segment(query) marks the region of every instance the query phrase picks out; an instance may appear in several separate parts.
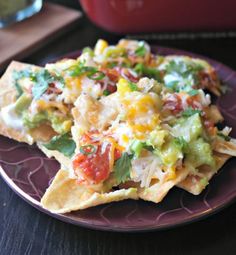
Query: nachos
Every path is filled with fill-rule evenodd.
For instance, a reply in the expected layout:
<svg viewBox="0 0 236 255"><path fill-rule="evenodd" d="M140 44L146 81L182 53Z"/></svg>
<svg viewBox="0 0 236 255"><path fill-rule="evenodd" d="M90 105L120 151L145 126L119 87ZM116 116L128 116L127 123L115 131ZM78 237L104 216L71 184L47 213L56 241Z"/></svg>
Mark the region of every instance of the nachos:
<svg viewBox="0 0 236 255"><path fill-rule="evenodd" d="M212 177L231 156L236 156L236 140L230 137L230 128L219 129L216 125L224 120L216 106L211 103L210 93L216 96L221 96L222 86L214 68L204 60L183 56L162 56L152 53L149 45L143 41L123 40L111 47L105 40L99 40L94 49L85 48L77 59L65 59L40 67L17 62L12 62L0 80L1 91L0 96L0 133L17 141L31 144L35 143L49 157L54 157L61 163L61 167L41 201L43 207L55 213L64 213L114 201L126 199L143 199L157 203L161 201L172 187L177 186L195 195L200 194Z"/></svg>

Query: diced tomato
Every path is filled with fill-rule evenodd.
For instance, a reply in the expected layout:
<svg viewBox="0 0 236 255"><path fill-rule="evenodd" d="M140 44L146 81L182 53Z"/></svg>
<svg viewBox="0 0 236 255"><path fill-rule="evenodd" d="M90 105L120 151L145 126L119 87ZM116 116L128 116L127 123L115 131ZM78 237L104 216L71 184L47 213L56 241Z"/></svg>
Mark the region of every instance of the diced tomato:
<svg viewBox="0 0 236 255"><path fill-rule="evenodd" d="M118 87L108 84L107 86L107 90L111 93L112 93L116 92L117 88Z"/></svg>
<svg viewBox="0 0 236 255"><path fill-rule="evenodd" d="M210 73L202 71L199 72L199 75L200 87L204 89L205 88L210 88L212 86L216 87L217 85L217 75L215 71L214 70L210 72Z"/></svg>
<svg viewBox="0 0 236 255"><path fill-rule="evenodd" d="M73 163L73 168L75 172L75 174L81 179L78 181L92 184L97 184L107 179L109 175L110 172L109 167L109 157L110 145L107 145L105 150L106 151L102 152L101 145L98 145L95 153L86 155L81 153L78 153L72 163Z"/></svg>
<svg viewBox="0 0 236 255"><path fill-rule="evenodd" d="M103 71L106 75L111 81L116 83L119 79L119 73L116 69L112 69L102 68L101 71Z"/></svg>
<svg viewBox="0 0 236 255"><path fill-rule="evenodd" d="M56 87L54 83L50 83L48 88L46 92L48 94L58 94L62 93L62 91Z"/></svg>
<svg viewBox="0 0 236 255"><path fill-rule="evenodd" d="M176 114L182 111L183 110L182 103L180 96L178 94L174 93L175 94L170 94L166 99L164 102L164 108L168 110L169 110L175 114Z"/></svg>
<svg viewBox="0 0 236 255"><path fill-rule="evenodd" d="M139 77L136 77L132 75L128 70L126 73L126 77L132 82L137 83L139 81Z"/></svg>
<svg viewBox="0 0 236 255"><path fill-rule="evenodd" d="M116 160L120 158L122 154L120 150L116 149L115 148L114 155L114 160Z"/></svg>
<svg viewBox="0 0 236 255"><path fill-rule="evenodd" d="M91 141L91 136L88 134L83 134L83 135L80 140L80 143L83 144L89 144Z"/></svg>

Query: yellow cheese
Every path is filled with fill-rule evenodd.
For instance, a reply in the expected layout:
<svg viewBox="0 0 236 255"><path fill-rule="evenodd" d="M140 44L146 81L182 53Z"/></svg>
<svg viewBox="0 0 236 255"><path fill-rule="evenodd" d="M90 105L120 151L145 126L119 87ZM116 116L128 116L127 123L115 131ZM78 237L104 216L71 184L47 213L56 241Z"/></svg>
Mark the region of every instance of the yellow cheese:
<svg viewBox="0 0 236 255"><path fill-rule="evenodd" d="M47 108L52 108L54 107L60 110L62 113L67 114L68 112L68 108L60 102L50 101L48 102L41 99L36 102L37 108L38 108L43 111L44 110L49 109Z"/></svg>
<svg viewBox="0 0 236 255"><path fill-rule="evenodd" d="M100 39L99 39L96 44L94 50L94 54L97 56L103 53L103 52L108 46L108 45L107 41Z"/></svg>
<svg viewBox="0 0 236 255"><path fill-rule="evenodd" d="M117 92L122 96L123 96L128 92L132 92L132 91L129 85L129 82L123 78L120 78L117 84Z"/></svg>

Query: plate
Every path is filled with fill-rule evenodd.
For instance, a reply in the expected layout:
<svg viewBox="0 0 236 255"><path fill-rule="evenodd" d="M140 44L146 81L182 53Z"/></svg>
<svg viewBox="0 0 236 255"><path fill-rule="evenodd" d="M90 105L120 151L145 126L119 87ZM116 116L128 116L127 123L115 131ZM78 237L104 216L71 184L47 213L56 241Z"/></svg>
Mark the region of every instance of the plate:
<svg viewBox="0 0 236 255"><path fill-rule="evenodd" d="M192 195L178 188L173 188L159 205L151 202L126 200L127 201L116 202L66 214L53 214L42 208L39 201L55 175L59 168L58 162L53 159L49 159L35 146L31 146L21 143L16 142L0 135L0 162L1 166L0 173L3 178L10 188L26 201L39 210L53 217L69 223L94 229L125 232L159 230L173 227L199 220L216 212L228 205L236 198L236 158L230 159L212 180L206 189L201 195L197 196ZM203 58L210 62L215 68L219 76L223 83L227 83L230 89L219 99L215 99L215 102L219 107L225 119L225 124L233 128L232 136L236 138L236 106L235 102L236 92L236 72L224 65L216 61L191 53L174 49L155 46L152 51L165 55L169 54L186 55ZM79 55L79 51L68 54L67 57L75 57Z"/></svg>

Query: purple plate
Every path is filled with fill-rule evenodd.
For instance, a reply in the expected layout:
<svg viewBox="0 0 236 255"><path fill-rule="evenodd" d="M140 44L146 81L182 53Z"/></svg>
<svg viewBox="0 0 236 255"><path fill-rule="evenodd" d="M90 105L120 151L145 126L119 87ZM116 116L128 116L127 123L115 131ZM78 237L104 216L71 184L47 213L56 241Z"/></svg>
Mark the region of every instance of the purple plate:
<svg viewBox="0 0 236 255"><path fill-rule="evenodd" d="M128 232L137 231L145 231L165 229L192 222L203 218L218 211L233 201L236 197L236 159L230 159L219 172L210 182L206 190L200 196L195 196L177 188L172 189L160 204L155 204L151 202L126 200L127 201L116 202L66 214L53 214L42 208L39 201L55 175L59 168L59 164L53 159L46 158L44 154L34 146L30 146L25 144L16 142L0 135L0 161L1 167L0 171L1 175L10 188L26 201L41 211L61 220L69 223L94 229L116 231L124 231ZM225 124L233 128L232 136L236 138L236 106L235 102L236 92L236 72L224 65L216 61L201 57L209 61L216 69L221 80L229 86L230 90L218 100L216 102L224 116L225 120ZM183 54L193 56L199 56L188 52L156 46L152 49L162 55L171 54ZM74 57L78 56L80 52L75 52L66 56Z"/></svg>

